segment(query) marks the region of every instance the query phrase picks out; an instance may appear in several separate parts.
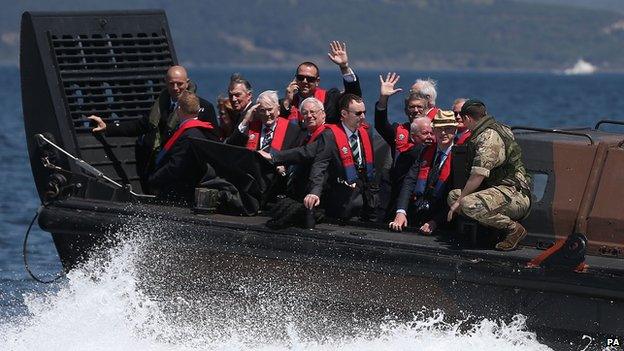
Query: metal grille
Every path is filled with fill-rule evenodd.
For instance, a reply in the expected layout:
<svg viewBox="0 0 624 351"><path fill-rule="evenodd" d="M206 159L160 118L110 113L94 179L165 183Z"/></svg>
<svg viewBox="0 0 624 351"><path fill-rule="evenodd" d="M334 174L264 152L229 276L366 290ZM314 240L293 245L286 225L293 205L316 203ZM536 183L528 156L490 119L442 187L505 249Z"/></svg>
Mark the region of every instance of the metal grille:
<svg viewBox="0 0 624 351"><path fill-rule="evenodd" d="M81 156L89 163L99 168L106 174L117 181L121 181L121 176L114 168L113 162L104 150L105 146L91 134L92 125L87 117L91 115L100 116L107 124L138 119L148 115L151 107L161 91L165 88L164 77L168 68L175 63L165 33L147 33L49 35L51 46L58 70L59 79L65 96L66 108L73 124ZM138 186L134 155L134 138L108 138L108 142L136 190Z"/></svg>
<svg viewBox="0 0 624 351"><path fill-rule="evenodd" d="M72 119L76 133L86 133L90 131L89 121L86 117L93 114L100 116L107 122L136 119L148 114L151 106L164 86L163 78L166 71L173 63L166 36L158 33L126 33L121 35L113 34L73 35L51 36L51 41L58 67L61 82L65 93L67 106Z"/></svg>

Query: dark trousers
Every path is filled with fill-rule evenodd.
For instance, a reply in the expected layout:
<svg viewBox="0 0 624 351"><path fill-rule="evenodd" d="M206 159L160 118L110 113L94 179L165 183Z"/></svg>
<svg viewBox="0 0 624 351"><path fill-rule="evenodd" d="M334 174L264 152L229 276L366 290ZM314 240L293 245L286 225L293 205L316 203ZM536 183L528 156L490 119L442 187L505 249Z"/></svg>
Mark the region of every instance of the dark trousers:
<svg viewBox="0 0 624 351"><path fill-rule="evenodd" d="M363 172L360 172L355 187L351 187L343 183L333 183L329 188L320 204L325 206L325 216L344 220L348 220L357 215L361 221L377 221L380 205L378 184L373 180L369 181Z"/></svg>

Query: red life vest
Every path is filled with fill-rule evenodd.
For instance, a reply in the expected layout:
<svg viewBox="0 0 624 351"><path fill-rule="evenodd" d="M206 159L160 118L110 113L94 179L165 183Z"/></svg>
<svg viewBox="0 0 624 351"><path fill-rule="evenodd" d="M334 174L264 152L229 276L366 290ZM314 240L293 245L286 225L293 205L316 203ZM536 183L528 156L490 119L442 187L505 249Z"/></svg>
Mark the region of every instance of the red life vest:
<svg viewBox="0 0 624 351"><path fill-rule="evenodd" d="M309 144L315 141L320 135L327 127L327 126L328 125L324 124L320 126L310 135L309 141L308 139L307 144Z"/></svg>
<svg viewBox="0 0 624 351"><path fill-rule="evenodd" d="M460 145L464 144L471 134L471 131L466 129L464 131L457 135L455 142L456 145Z"/></svg>
<svg viewBox="0 0 624 351"><path fill-rule="evenodd" d="M345 173L347 183L354 183L358 177L355 163L348 138L342 126L332 125L327 125L327 128L330 128L333 133L336 144ZM372 180L374 176L373 149L371 141L368 132L369 127L367 124L363 124L358 130L360 138L360 143L364 152L364 162L366 169L368 179Z"/></svg>
<svg viewBox="0 0 624 351"><path fill-rule="evenodd" d="M287 118L291 123L296 123L303 122L303 117L298 109L300 102L300 97L298 94L292 99L290 113ZM314 93L314 97L322 103L325 103L326 94L326 90L319 87L317 87Z"/></svg>
<svg viewBox="0 0 624 351"><path fill-rule="evenodd" d="M440 109L434 106L427 112L426 116L427 116L432 122L435 117Z"/></svg>
<svg viewBox="0 0 624 351"><path fill-rule="evenodd" d="M276 125L273 132L273 137L270 146L270 151L281 151L286 134L288 126L288 121L282 118L276 118L275 123ZM261 136L262 122L259 120L255 120L249 124L248 133L248 140L246 146L247 149L252 150L257 150L258 146Z"/></svg>
<svg viewBox="0 0 624 351"><path fill-rule="evenodd" d="M156 160L156 164L160 163L165 154L170 150L180 137L186 130L193 128L199 128L203 129L210 130L214 128L211 123L198 120L199 119L189 119L182 122L179 127L176 131L169 139L165 144L163 148L159 153Z"/></svg>
<svg viewBox="0 0 624 351"><path fill-rule="evenodd" d="M405 123L403 124L398 124L395 130L395 160L397 159L400 153L408 151L416 145L411 141L409 134L410 130L410 123Z"/></svg>
<svg viewBox="0 0 624 351"><path fill-rule="evenodd" d="M436 143L427 147L423 152L420 160L421 164L416 184L413 190L413 194L417 196L421 196L426 193L429 175L432 167L435 161L435 157L438 150ZM451 163L452 153L449 149L449 153L444 162L438 176L437 180L433 181L428 185L434 198L440 198L443 194L444 188L451 172Z"/></svg>

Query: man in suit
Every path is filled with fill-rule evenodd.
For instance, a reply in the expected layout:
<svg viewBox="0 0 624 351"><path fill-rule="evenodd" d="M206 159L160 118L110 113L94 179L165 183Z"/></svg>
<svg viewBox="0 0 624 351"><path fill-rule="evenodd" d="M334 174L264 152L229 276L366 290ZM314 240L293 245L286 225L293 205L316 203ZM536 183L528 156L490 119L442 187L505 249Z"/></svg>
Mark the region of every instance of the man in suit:
<svg viewBox="0 0 624 351"><path fill-rule="evenodd" d="M302 133L298 124L289 123L287 119L279 117L280 112L278 95L276 91L265 91L258 95L257 103L248 110L245 116L233 133L225 142L232 145L243 146L250 150L262 150L273 153L278 151L285 150L298 146L300 142ZM264 202L272 202L278 194L283 194L286 190L286 169L283 165L276 168L276 173L271 185L265 194Z"/></svg>
<svg viewBox="0 0 624 351"><path fill-rule="evenodd" d="M193 93L186 91L179 95L175 112L180 121L180 126L168 140L160 151L156 159L156 170L148 179L150 188L155 190L159 198L187 203L191 203L194 195L194 190L206 171L206 166L198 163L191 148L190 138L208 139L217 141L219 137L217 129L210 123L198 119L200 107L199 98Z"/></svg>
<svg viewBox="0 0 624 351"><path fill-rule="evenodd" d="M411 93L406 97L404 111L408 121L403 123L397 123L391 124L388 119L387 108L389 97L403 90L395 87L401 77L395 73L388 73L385 79L380 75L380 97L375 106L375 128L390 147L392 162L388 174L384 174L383 179L390 179L382 182L382 191L386 191L389 195L384 204L387 219L394 217L396 201L404 178L412 164L420 155L422 147L417 147L425 141L432 142L433 134L428 118L423 118L416 123L414 133L411 133L411 124L418 116L424 116L428 105L428 97L420 93ZM410 134L414 134L415 138L411 138Z"/></svg>
<svg viewBox="0 0 624 351"><path fill-rule="evenodd" d="M418 228L422 234L429 235L440 225L445 223L444 219L447 212L446 198L451 185L451 165L452 149L457 126L453 112L440 110L433 122L433 128L437 142L425 148L418 159L413 164L406 176L397 200L397 210L393 221L388 224L392 230L401 231L409 223Z"/></svg>
<svg viewBox="0 0 624 351"><path fill-rule="evenodd" d="M374 168L371 130L365 122L366 112L364 102L361 97L351 94L346 94L339 101L340 125L329 125L330 133L323 133L325 146L315 159L310 174L310 189L303 201L305 207L311 209L323 203L326 216L347 220L355 215L356 202L360 197L362 204L359 216L360 220L367 221L376 221L376 210L379 204L378 195L378 187L374 180Z"/></svg>
<svg viewBox="0 0 624 351"><path fill-rule="evenodd" d="M266 159L273 162L274 164L288 166L290 170L288 184L288 192L289 197L301 201L307 193L308 184L308 180L312 163L317 154L323 150L325 140L321 134L330 132L325 121L326 117L324 109L323 103L314 97L307 97L300 105L299 109L304 119L304 123L306 129L300 145L294 148L270 153L260 150L259 153Z"/></svg>
<svg viewBox="0 0 624 351"><path fill-rule="evenodd" d="M150 192L147 183L147 177L154 169L156 156L162 147L177 129L180 122L178 116L175 112L179 98L183 92L188 91L194 92L197 88L190 80L184 66L173 66L168 69L165 79L167 86L159 95L158 99L152 105L149 115L144 115L139 119L123 122L115 121L107 123L100 116L92 115L87 117L97 124L92 132L104 132L106 136L123 136L140 137L137 143L136 156L137 172L141 179L142 188L145 193ZM217 122L214 107L211 103L199 97L199 106L198 119L216 126Z"/></svg>
<svg viewBox="0 0 624 351"><path fill-rule="evenodd" d="M337 110L338 101L342 93L338 89L334 88L327 90L319 87L320 79L319 70L317 65L311 62L303 62L297 68L295 77L286 88L286 96L281 102L281 110L280 115L288 118L291 122L303 123L303 117L299 110L299 104L305 99L309 97L314 97L324 104L324 109L328 123L339 123L338 108ZM344 93L350 93L358 96L362 95L359 80L349 65L346 44L334 41L330 43L330 52L328 55L331 61L338 65L343 76Z"/></svg>
<svg viewBox="0 0 624 351"><path fill-rule="evenodd" d="M230 78L230 82L228 86L228 98L232 107L234 120L232 121L233 126L238 126L246 114L252 106L253 97L253 93L251 85L249 81L245 79L240 73L234 73Z"/></svg>
<svg viewBox="0 0 624 351"><path fill-rule="evenodd" d="M250 150L264 150L268 152L285 150L297 146L300 141L301 133L299 126L288 122L285 118L280 118L279 115L280 110L277 92L268 90L261 93L258 97L255 105L248 109L241 122L227 141L228 144L246 147Z"/></svg>

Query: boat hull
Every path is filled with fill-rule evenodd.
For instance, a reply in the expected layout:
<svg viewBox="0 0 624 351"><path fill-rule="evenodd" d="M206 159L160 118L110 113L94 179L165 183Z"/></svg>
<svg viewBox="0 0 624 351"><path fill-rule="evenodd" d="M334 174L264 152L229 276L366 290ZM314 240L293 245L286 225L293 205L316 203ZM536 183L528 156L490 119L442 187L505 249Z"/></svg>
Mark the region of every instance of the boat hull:
<svg viewBox="0 0 624 351"><path fill-rule="evenodd" d="M621 279L607 269L584 274L524 268L523 257L495 255L486 251L455 250L446 246L420 243L413 234L394 234L373 229L324 225L313 231L298 229L272 231L262 225L262 218L195 215L184 209L168 213L159 213L149 206L121 204L93 204L87 202L71 202L47 208L41 214L40 225L53 234L62 260L68 268L76 265L86 252L96 252L112 243L127 242L140 246L138 264L147 291L156 296L177 296L189 301L202 301L202 296L243 305L259 305L322 306L324 310L336 310L335 315L352 316L360 311L379 316L386 314L407 316L424 308L440 309L453 318L477 317L506 318L519 314L528 316L527 325L533 328L546 328L594 334L619 335L624 334L624 294L620 288ZM304 317L311 314L312 309L299 311Z"/></svg>

